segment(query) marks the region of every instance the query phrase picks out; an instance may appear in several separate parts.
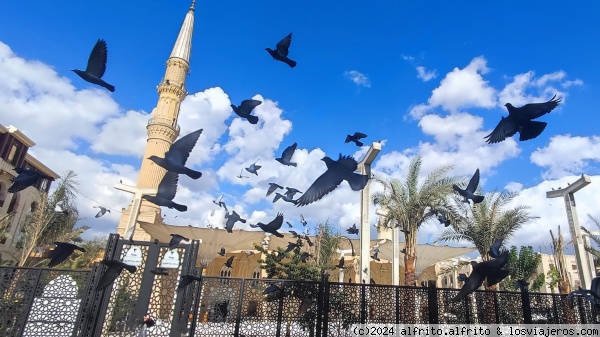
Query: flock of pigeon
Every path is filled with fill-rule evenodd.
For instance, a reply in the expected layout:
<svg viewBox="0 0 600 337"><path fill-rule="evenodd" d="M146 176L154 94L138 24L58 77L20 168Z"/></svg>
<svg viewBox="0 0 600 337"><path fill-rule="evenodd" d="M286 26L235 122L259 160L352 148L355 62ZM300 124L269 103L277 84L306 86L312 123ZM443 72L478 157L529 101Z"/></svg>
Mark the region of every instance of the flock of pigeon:
<svg viewBox="0 0 600 337"><path fill-rule="evenodd" d="M345 180L353 191L361 191L371 177L355 173L359 164L353 157L341 155L336 161L327 156L322 158L327 168L310 186L304 193L295 188L282 186L274 182L270 183L266 195L270 197L275 191L274 203L281 199L300 207L316 202L334 190ZM187 211L187 206L179 204L173 201L176 195L179 175L183 174L192 179L199 179L203 173L184 166L203 130L199 129L174 142L163 157L151 156L147 159L166 170L166 174L159 184L156 195L144 195L143 199L162 207L173 208L181 212ZM527 104L519 108L507 103L508 116L502 118L493 131L484 138L488 144L499 143L519 132L519 140L524 141L536 138L546 127L547 123L534 120L552 111L562 101L555 96L547 102ZM460 275L465 284L454 300L458 301L481 286L485 278L489 285L496 284L508 275L508 271L502 269L507 261L507 252L499 252L501 242L497 242L491 247L489 255L495 259L479 263L473 262L473 271L470 276ZM107 43L100 38L93 48L89 57L86 70L72 70L85 81L105 88L111 92L115 92L115 87L102 79L106 69L107 57ZM15 193L35 184L41 179L49 179L39 171L16 168L17 174L8 192ZM119 276L123 269L133 273L137 268L115 260L106 260L101 262L108 267L96 289L101 290L107 287ZM292 38L291 33L277 43L275 49L265 48L273 59L287 64L293 69L298 63L288 57ZM465 189L454 184L453 189L464 198L463 202L481 203L485 197L474 194L480 181L478 168ZM242 101L239 106L230 105L236 115L254 125L259 122L259 118L252 114L253 109L260 105L261 101L251 99ZM57 242L56 247L50 254L49 268L62 263L74 250L86 251L71 243ZM275 218L267 224L259 223L249 225L279 237L284 237L279 231L284 223L284 215L279 212ZM226 210L226 231L231 234L236 222L246 223L235 211L229 212L222 197L212 202ZM298 143L293 143L284 150L281 157L274 159L285 166L297 167L297 163L292 161ZM360 140L368 136L364 133L357 132L346 136L345 143L353 142L360 147L364 145ZM192 275L186 275L181 278L179 290L200 279ZM439 221L446 226L451 225L446 216L437 210L430 210L429 215L436 215ZM181 240L187 239L174 233L168 247L173 250ZM257 176L261 166L256 161L244 170ZM97 218L110 211L101 205ZM358 234L358 229L355 225L346 231L354 235ZM290 251L297 247L296 243L290 242L286 251ZM295 237L300 237L310 241L308 235L301 236L291 230ZM167 272L159 269L152 272L158 275ZM233 256L224 264L231 267ZM342 257L337 267L343 268L344 261ZM249 178L243 175L243 168L237 178ZM264 293L274 292L278 290L269 288ZM305 261L311 256L306 253L302 260ZM300 198L294 199L295 194L302 194ZM372 258L378 260L376 251ZM222 248L220 255L226 254ZM275 192L284 189L285 193ZM303 226L306 222L302 216Z"/></svg>

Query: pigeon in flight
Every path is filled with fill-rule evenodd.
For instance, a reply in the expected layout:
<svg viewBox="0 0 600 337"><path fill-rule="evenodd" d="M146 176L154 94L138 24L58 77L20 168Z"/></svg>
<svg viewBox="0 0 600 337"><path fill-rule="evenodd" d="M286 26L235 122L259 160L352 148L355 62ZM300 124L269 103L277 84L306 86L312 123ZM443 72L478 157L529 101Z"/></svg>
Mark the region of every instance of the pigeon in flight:
<svg viewBox="0 0 600 337"><path fill-rule="evenodd" d="M243 178L249 178L249 176L245 176L242 174L244 169L242 168L239 175L236 177L243 180Z"/></svg>
<svg viewBox="0 0 600 337"><path fill-rule="evenodd" d="M308 258L312 256L312 255L307 252L303 252L300 257L300 261L304 263L307 262Z"/></svg>
<svg viewBox="0 0 600 337"><path fill-rule="evenodd" d="M300 214L301 221L300 219L300 221L303 226L306 226L307 224L307 222L302 214Z"/></svg>
<svg viewBox="0 0 600 337"><path fill-rule="evenodd" d="M475 195L475 192L479 183L480 177L479 169L477 169L469 182L467 186L464 190L459 187L455 184L453 184L453 189L465 198L462 202L469 203L469 199L473 200L473 203L480 203L484 200L484 196Z"/></svg>
<svg viewBox="0 0 600 337"><path fill-rule="evenodd" d="M248 99L250 100L245 100L240 103L239 107L232 104L230 105L233 110L238 116L242 118L247 119L250 124L257 124L259 120L258 116L251 115L252 110L262 103L261 101L252 99Z"/></svg>
<svg viewBox="0 0 600 337"><path fill-rule="evenodd" d="M263 291L263 295L267 295L276 292L283 290L278 286L276 284L272 283Z"/></svg>
<svg viewBox="0 0 600 337"><path fill-rule="evenodd" d="M578 287L578 290L570 292L567 297L568 304L570 308L573 308L573 300L574 296L583 296L585 300L586 300L592 303L592 305L596 306L600 301L600 296L592 291L591 290L587 290L580 287Z"/></svg>
<svg viewBox="0 0 600 337"><path fill-rule="evenodd" d="M278 237L282 238L285 236L277 231L282 227L282 226L284 218L282 213L278 213L274 220L273 220L267 224L264 224L260 222L256 225L261 228L264 232L272 234Z"/></svg>
<svg viewBox="0 0 600 337"><path fill-rule="evenodd" d="M290 227L288 228L293 228L293 225L288 221L286 221L286 224Z"/></svg>
<svg viewBox="0 0 600 337"><path fill-rule="evenodd" d="M289 50L292 38L292 33L291 33L277 43L275 51L269 48L266 48L266 51L271 55L273 59L283 62L287 64L293 69L297 64L297 62L292 60L288 58Z"/></svg>
<svg viewBox="0 0 600 337"><path fill-rule="evenodd" d="M359 147L363 146L364 144L360 141L359 140L367 137L367 135L363 133L359 132L356 132L352 135L347 135L345 141L345 143L353 142Z"/></svg>
<svg viewBox="0 0 600 337"><path fill-rule="evenodd" d="M257 165L256 164L257 160L256 162L252 164L247 168L244 169L250 173L252 173L258 176L257 171L263 166Z"/></svg>
<svg viewBox="0 0 600 337"><path fill-rule="evenodd" d="M189 239L181 235L177 234L170 234L171 238L172 237L170 241L168 246L169 250L171 250L175 248L176 246L180 244L182 240L189 241Z"/></svg>
<svg viewBox="0 0 600 337"><path fill-rule="evenodd" d="M296 195L294 194L300 193L304 193L295 188L287 187L286 188L286 192L285 194L287 198L292 199Z"/></svg>
<svg viewBox="0 0 600 337"><path fill-rule="evenodd" d="M446 215L440 212L440 213L437 214L437 218L440 223L440 224L444 224L445 227L448 227L450 225L450 221L451 220L447 219Z"/></svg>
<svg viewBox="0 0 600 337"><path fill-rule="evenodd" d="M224 202L223 201L224 194L217 200L213 200L213 203L218 206L221 207L223 207L228 213L228 210Z"/></svg>
<svg viewBox="0 0 600 337"><path fill-rule="evenodd" d="M74 72L87 82L101 86L107 89L112 92L115 92L115 87L109 84L101 79L106 71L107 55L107 46L105 40L99 39L96 43L89 57L87 67L85 71L80 70L76 69L72 70Z"/></svg>
<svg viewBox="0 0 600 337"><path fill-rule="evenodd" d="M195 281L200 282L202 281L202 278L191 275L186 275L182 276L178 286L176 290L180 291Z"/></svg>
<svg viewBox="0 0 600 337"><path fill-rule="evenodd" d="M291 160L295 151L297 147L297 143L296 142L290 146L287 147L283 152L280 158L275 158L275 160L284 165L288 166L292 166L296 167L298 163L295 163L291 162Z"/></svg>
<svg viewBox="0 0 600 337"><path fill-rule="evenodd" d="M528 287L530 283L528 282L524 279L517 279L519 280L515 281L515 285L514 285L516 289L521 289L519 290L524 291Z"/></svg>
<svg viewBox="0 0 600 337"><path fill-rule="evenodd" d="M13 179L12 184L8 189L8 193L15 193L25 189L26 188L34 185L41 179L45 179L52 180L52 178L48 176L36 171L19 168L14 168L14 170L18 175Z"/></svg>
<svg viewBox="0 0 600 337"><path fill-rule="evenodd" d="M225 257L226 254L224 246L223 248L222 246L219 253L218 251L218 255Z"/></svg>
<svg viewBox="0 0 600 337"><path fill-rule="evenodd" d="M554 109L561 103L561 99L557 99L555 94L549 101L541 103L530 103L518 108L514 107L510 102L505 104L509 114L507 117L503 117L492 132L484 138L488 144L503 142L506 138L514 136L518 131L520 135L518 140L524 141L536 138L541 134L547 125L547 122L532 121L550 112Z"/></svg>
<svg viewBox="0 0 600 337"><path fill-rule="evenodd" d="M460 282L466 282L468 280L468 276L465 274L464 273L460 273L459 275L458 273L457 280Z"/></svg>
<svg viewBox="0 0 600 337"><path fill-rule="evenodd" d="M159 184L156 196L144 195L141 197L159 206L167 207L171 209L174 208L181 212L187 211L187 206L176 203L172 201L176 195L178 180L178 174L170 171L167 171L165 175Z"/></svg>
<svg viewBox="0 0 600 337"><path fill-rule="evenodd" d="M236 222L241 221L239 222L246 223L246 220L241 218L235 211L232 211L227 220L225 228L228 233L232 233L233 228Z"/></svg>
<svg viewBox="0 0 600 337"><path fill-rule="evenodd" d="M191 152L195 146L203 130L202 128L179 139L173 143L165 154L163 158L154 155L147 158L166 170L180 174L184 174L195 180L200 178L203 174L201 172L185 167L185 164L188 159Z"/></svg>
<svg viewBox="0 0 600 337"><path fill-rule="evenodd" d="M275 190L279 189L283 189L284 187L275 183L269 183L269 187L266 196L270 196Z"/></svg>
<svg viewBox="0 0 600 337"><path fill-rule="evenodd" d="M488 255L493 258L499 258L501 254L501 251L500 251L502 244L503 239L498 239L492 244L488 252Z"/></svg>
<svg viewBox="0 0 600 337"><path fill-rule="evenodd" d="M74 251L74 250L78 250L82 252L87 252L84 248L78 246L70 243L60 242L53 242L57 246L50 253L48 257L50 260L48 264L48 268L52 268L57 265L58 265L67 259Z"/></svg>
<svg viewBox="0 0 600 337"><path fill-rule="evenodd" d="M93 208L99 208L99 212L95 215L95 218L98 218L102 216L107 212L110 213L110 209L105 208L107 207L99 206L93 206Z"/></svg>
<svg viewBox="0 0 600 337"><path fill-rule="evenodd" d="M169 275L168 270L165 268L159 267L149 271L153 274L159 276L157 275L162 275L164 276Z"/></svg>
<svg viewBox="0 0 600 337"><path fill-rule="evenodd" d="M306 240L306 241L311 248L312 246L313 248L314 244L311 240L309 236L306 233L304 236L304 240Z"/></svg>
<svg viewBox="0 0 600 337"><path fill-rule="evenodd" d="M104 273L99 282L95 290L99 291L104 289L111 285L119 276L124 269L131 273L135 273L137 269L135 266L132 266L116 260L104 260L100 262L108 267L108 268Z"/></svg>
<svg viewBox="0 0 600 337"><path fill-rule="evenodd" d="M319 200L324 196L336 189L345 179L348 183L353 191L360 191L365 187L369 179L369 175L363 175L353 172L357 169L358 165L356 160L349 156L342 156L341 153L339 158L336 162L327 156L322 159L325 163L327 167L326 172L321 175L297 201L298 207L307 205Z"/></svg>
<svg viewBox="0 0 600 337"><path fill-rule="evenodd" d="M298 311L298 316L301 316L307 313L313 303L313 298L311 297L305 297L307 298L302 298Z"/></svg>
<svg viewBox="0 0 600 337"><path fill-rule="evenodd" d="M300 238L300 234L299 236L298 233L295 231L289 231L289 233L293 235L293 238Z"/></svg>
<svg viewBox="0 0 600 337"><path fill-rule="evenodd" d="M380 257L379 259L378 254L379 252L377 251L370 257L374 260L379 262L380 261Z"/></svg>
<svg viewBox="0 0 600 337"><path fill-rule="evenodd" d="M294 204L296 204L296 200L294 200L277 192L273 200L273 204L274 203L280 199L281 199L287 202Z"/></svg>
<svg viewBox="0 0 600 337"><path fill-rule="evenodd" d="M459 292L450 302L457 302L462 300L467 296L482 286L485 279L488 279L487 284L490 286L499 282L503 278L507 276L509 272L508 270L501 270L508 261L508 251L505 251L499 258L492 260L478 263L473 260L471 263L473 270L466 280L463 286Z"/></svg>
<svg viewBox="0 0 600 337"><path fill-rule="evenodd" d="M285 251L285 253L289 253L290 252L296 248L300 247L299 246L298 244L292 242L288 242L288 246Z"/></svg>
<svg viewBox="0 0 600 337"><path fill-rule="evenodd" d="M356 235L359 234L359 231L356 225L357 224L352 224L354 225L346 230L348 234L352 234Z"/></svg>
<svg viewBox="0 0 600 337"><path fill-rule="evenodd" d="M342 256L339 261L337 266L336 267L340 269L343 269L344 267L345 260L343 256Z"/></svg>
<svg viewBox="0 0 600 337"><path fill-rule="evenodd" d="M232 264L234 259L234 256L231 256L224 264L224 266L228 268L232 268Z"/></svg>

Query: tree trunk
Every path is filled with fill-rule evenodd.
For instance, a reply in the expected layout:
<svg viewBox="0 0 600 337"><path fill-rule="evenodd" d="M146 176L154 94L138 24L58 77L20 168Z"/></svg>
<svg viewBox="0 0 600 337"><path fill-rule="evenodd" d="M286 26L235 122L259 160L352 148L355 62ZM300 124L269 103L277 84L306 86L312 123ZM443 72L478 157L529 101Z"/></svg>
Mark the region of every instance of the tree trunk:
<svg viewBox="0 0 600 337"><path fill-rule="evenodd" d="M404 260L405 264L405 282L404 282L406 286L416 286L416 277L415 273L416 259L416 238L417 230L412 230L407 234L405 234L405 256Z"/></svg>
<svg viewBox="0 0 600 337"><path fill-rule="evenodd" d="M558 282L557 286L560 294L568 294L571 292L571 288L569 282L564 280L562 280Z"/></svg>

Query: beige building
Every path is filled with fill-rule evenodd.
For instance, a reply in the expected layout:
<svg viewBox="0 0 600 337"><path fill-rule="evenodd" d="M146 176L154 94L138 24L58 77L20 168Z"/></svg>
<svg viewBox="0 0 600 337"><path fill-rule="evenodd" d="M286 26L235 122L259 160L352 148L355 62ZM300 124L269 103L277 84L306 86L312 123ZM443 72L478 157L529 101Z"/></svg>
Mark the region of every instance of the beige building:
<svg viewBox="0 0 600 337"><path fill-rule="evenodd" d="M578 272L578 268L576 259L576 255L564 255L565 265L566 269L568 273L569 280L572 290L576 290L581 284L580 278ZM541 254L542 260L534 277L541 274L547 275L551 268L555 266L554 255L550 254ZM542 287L541 292L547 293L551 293L552 289L550 287L547 283L548 279L546 279L546 284ZM557 292L557 288L555 287L553 292Z"/></svg>
<svg viewBox="0 0 600 337"><path fill-rule="evenodd" d="M19 232L19 225L28 213L39 205L40 199L40 192L48 192L52 182L60 176L28 153L28 149L36 144L13 125L6 127L0 124L0 262L13 264L18 260L15 256L15 249L14 244ZM35 185L13 194L8 192L12 179L18 175L13 168L23 168L38 171L53 179L42 179Z"/></svg>

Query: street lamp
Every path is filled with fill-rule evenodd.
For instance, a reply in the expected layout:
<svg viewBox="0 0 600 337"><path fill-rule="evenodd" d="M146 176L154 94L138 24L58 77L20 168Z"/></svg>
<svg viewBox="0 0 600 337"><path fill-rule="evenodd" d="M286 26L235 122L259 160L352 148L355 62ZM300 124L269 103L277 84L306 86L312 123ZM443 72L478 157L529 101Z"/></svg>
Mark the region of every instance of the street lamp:
<svg viewBox="0 0 600 337"><path fill-rule="evenodd" d="M370 195L371 165L381 150L382 146L380 142L373 142L364 157L358 164L357 170L360 174L367 175L369 179L365 187L361 191L361 219L359 236L360 236L360 268L361 277L359 277L359 283L361 279L368 284L370 281L370 234L370 222L369 217Z"/></svg>
<svg viewBox="0 0 600 337"><path fill-rule="evenodd" d="M587 289L591 286L591 282L592 276L595 272L590 254L586 251L585 246L584 238L581 234L581 230L579 225L574 194L581 189L591 183L590 177L583 174L575 183L570 184L564 189L560 188L556 190L546 191L547 198L552 198L563 197L565 202L566 210L571 236L574 243L577 264L580 275L581 283L582 288Z"/></svg>

